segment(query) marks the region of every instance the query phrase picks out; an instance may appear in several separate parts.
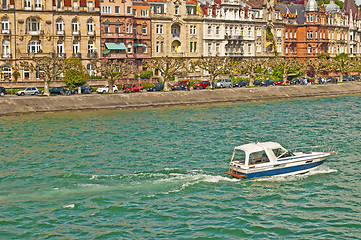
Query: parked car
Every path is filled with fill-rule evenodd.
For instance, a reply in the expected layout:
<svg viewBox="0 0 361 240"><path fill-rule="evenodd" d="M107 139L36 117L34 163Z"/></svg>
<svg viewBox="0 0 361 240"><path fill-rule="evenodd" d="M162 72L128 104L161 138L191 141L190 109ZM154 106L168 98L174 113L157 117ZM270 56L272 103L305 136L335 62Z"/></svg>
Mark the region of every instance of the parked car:
<svg viewBox="0 0 361 240"><path fill-rule="evenodd" d="M285 83L284 82L283 80L278 80L280 81L277 81L273 84L277 85L281 85ZM287 79L285 84L290 84L290 81L288 80Z"/></svg>
<svg viewBox="0 0 361 240"><path fill-rule="evenodd" d="M83 85L81 88L81 94L90 94L94 91L93 88ZM71 90L71 94L78 94L78 88L77 88L73 90Z"/></svg>
<svg viewBox="0 0 361 240"><path fill-rule="evenodd" d="M171 90L187 90L188 85L190 88L190 84L189 80L181 80L183 81L179 81L175 84L171 86Z"/></svg>
<svg viewBox="0 0 361 240"><path fill-rule="evenodd" d="M39 92L38 88L34 87L29 87L24 90L18 91L17 90L16 95L20 96L21 94L21 96L26 95L38 95L39 93Z"/></svg>
<svg viewBox="0 0 361 240"><path fill-rule="evenodd" d="M259 80L256 80L253 82L254 86L259 86L263 83Z"/></svg>
<svg viewBox="0 0 361 240"><path fill-rule="evenodd" d="M274 80L270 79L267 79L266 81L261 84L261 86L267 86L265 87L270 86L274 86L275 84Z"/></svg>
<svg viewBox="0 0 361 240"><path fill-rule="evenodd" d="M0 87L0 96L5 96L3 95L7 94L6 89L4 87Z"/></svg>
<svg viewBox="0 0 361 240"><path fill-rule="evenodd" d="M162 91L164 88L164 84L158 84L154 86L148 88L147 91L152 92L158 91Z"/></svg>
<svg viewBox="0 0 361 240"><path fill-rule="evenodd" d="M224 79L220 79L215 82L215 87L218 88L225 88L227 87L232 88L233 86L233 84L232 79L226 78Z"/></svg>
<svg viewBox="0 0 361 240"><path fill-rule="evenodd" d="M301 84L301 80L303 79L297 78L293 79L290 83L292 85L296 85Z"/></svg>
<svg viewBox="0 0 361 240"><path fill-rule="evenodd" d="M331 77L333 76L329 77L326 79L326 83L337 83L337 78L335 77Z"/></svg>
<svg viewBox="0 0 361 240"><path fill-rule="evenodd" d="M352 76L354 81L359 81L360 79L360 75L354 75Z"/></svg>
<svg viewBox="0 0 361 240"><path fill-rule="evenodd" d="M237 82L232 86L235 87L246 87L248 85L247 82L248 81L242 80L241 80Z"/></svg>
<svg viewBox="0 0 361 240"><path fill-rule="evenodd" d="M50 89L49 93L51 94L55 94L60 95L68 94L69 90L66 89L62 87L52 87L54 88Z"/></svg>
<svg viewBox="0 0 361 240"><path fill-rule="evenodd" d="M193 89L204 89L208 87L210 87L210 82L208 81L202 81L202 82L194 84L193 87Z"/></svg>
<svg viewBox="0 0 361 240"><path fill-rule="evenodd" d="M133 83L131 84L125 85L124 84L122 88L123 92L127 93L134 92L141 92L143 90L143 86L142 83Z"/></svg>
<svg viewBox="0 0 361 240"><path fill-rule="evenodd" d="M325 84L326 83L326 79L321 77L320 77L317 79L319 84Z"/></svg>
<svg viewBox="0 0 361 240"><path fill-rule="evenodd" d="M102 87L101 87L96 90L97 93L108 93L109 91L109 86L107 85ZM118 89L116 85L113 85L113 92L116 93L118 92Z"/></svg>

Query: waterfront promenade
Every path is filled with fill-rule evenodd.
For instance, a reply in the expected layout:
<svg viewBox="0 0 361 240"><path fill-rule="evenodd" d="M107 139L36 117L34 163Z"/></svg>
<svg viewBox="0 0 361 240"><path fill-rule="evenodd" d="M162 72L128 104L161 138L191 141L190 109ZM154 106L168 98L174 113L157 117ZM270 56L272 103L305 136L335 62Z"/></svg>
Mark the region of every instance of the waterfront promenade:
<svg viewBox="0 0 361 240"><path fill-rule="evenodd" d="M125 94L102 94L59 96L52 96L48 97L38 96L6 96L0 98L0 116L11 115L17 115L31 113L47 112L81 110L111 109L119 109L153 107L178 106L232 102L266 101L312 97L340 96L344 95L361 94L361 82L348 82L346 83L323 85L312 85L304 86L300 85L290 86L276 86L264 87L205 90L180 91L172 92L148 92Z"/></svg>

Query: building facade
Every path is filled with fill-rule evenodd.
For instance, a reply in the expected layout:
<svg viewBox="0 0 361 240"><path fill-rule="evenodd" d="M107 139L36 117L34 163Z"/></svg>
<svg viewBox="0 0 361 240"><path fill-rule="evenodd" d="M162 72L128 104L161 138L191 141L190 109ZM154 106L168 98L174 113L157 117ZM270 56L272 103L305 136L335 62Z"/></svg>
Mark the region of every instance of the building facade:
<svg viewBox="0 0 361 240"><path fill-rule="evenodd" d="M90 61L99 56L98 52L100 48L100 24L99 0L60 0L56 1L46 0L28 0L20 1L8 0L3 0L0 11L1 29L1 59L0 63L2 72L1 77L4 80L10 79L14 66L22 61L30 60L34 57L58 57L65 58L73 56L81 59L84 66L89 66ZM37 74L30 72L26 69L20 69L21 76L18 80L36 80L40 78Z"/></svg>
<svg viewBox="0 0 361 240"><path fill-rule="evenodd" d="M143 63L149 59L151 55L151 47L150 34L151 32L149 4L145 1L117 0L105 0L101 2L101 40L102 58L118 61L130 61L136 69L142 70Z"/></svg>

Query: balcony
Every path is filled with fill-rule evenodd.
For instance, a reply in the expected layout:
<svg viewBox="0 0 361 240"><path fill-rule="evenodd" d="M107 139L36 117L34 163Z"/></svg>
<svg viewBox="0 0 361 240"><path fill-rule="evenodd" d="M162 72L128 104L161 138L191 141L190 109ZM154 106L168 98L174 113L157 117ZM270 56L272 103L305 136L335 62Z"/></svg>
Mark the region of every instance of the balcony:
<svg viewBox="0 0 361 240"><path fill-rule="evenodd" d="M94 31L90 31L90 33L88 30L88 34L87 32L88 36L95 36L95 32Z"/></svg>
<svg viewBox="0 0 361 240"><path fill-rule="evenodd" d="M43 10L43 6L41 5L35 5L35 11L42 11Z"/></svg>
<svg viewBox="0 0 361 240"><path fill-rule="evenodd" d="M55 55L59 58L64 58L65 59L66 58L66 54L64 53L58 53Z"/></svg>
<svg viewBox="0 0 361 240"><path fill-rule="evenodd" d="M4 53L0 56L4 59L11 59L12 58L12 54L10 53Z"/></svg>
<svg viewBox="0 0 361 240"><path fill-rule="evenodd" d="M133 33L102 33L102 38L129 38L129 39L133 38Z"/></svg>
<svg viewBox="0 0 361 240"><path fill-rule="evenodd" d="M89 52L87 55L88 58L98 58L98 53L96 52Z"/></svg>
<svg viewBox="0 0 361 240"><path fill-rule="evenodd" d="M44 35L44 30L38 30L34 31L29 31L26 33L32 36L37 36Z"/></svg>
<svg viewBox="0 0 361 240"><path fill-rule="evenodd" d="M239 35L225 35L225 39L228 40L244 40L243 36Z"/></svg>
<svg viewBox="0 0 361 240"><path fill-rule="evenodd" d="M74 31L71 33L75 36L79 36L80 35L80 31L78 30L79 31Z"/></svg>
<svg viewBox="0 0 361 240"><path fill-rule="evenodd" d="M36 53L35 52L32 52L28 53L20 53L19 56L21 58L25 58L40 57L53 57L53 53L44 53L40 52Z"/></svg>
<svg viewBox="0 0 361 240"><path fill-rule="evenodd" d="M56 33L58 35L65 35L65 34L64 30L57 30Z"/></svg>
<svg viewBox="0 0 361 240"><path fill-rule="evenodd" d="M10 35L11 33L10 29L3 29L2 31L1 29L1 34L6 35Z"/></svg>
<svg viewBox="0 0 361 240"><path fill-rule="evenodd" d="M126 54L122 53L110 53L108 54L103 56L104 58L115 59L121 58L125 58L127 57Z"/></svg>
<svg viewBox="0 0 361 240"><path fill-rule="evenodd" d="M81 53L73 53L73 57L78 58L82 58L82 57Z"/></svg>

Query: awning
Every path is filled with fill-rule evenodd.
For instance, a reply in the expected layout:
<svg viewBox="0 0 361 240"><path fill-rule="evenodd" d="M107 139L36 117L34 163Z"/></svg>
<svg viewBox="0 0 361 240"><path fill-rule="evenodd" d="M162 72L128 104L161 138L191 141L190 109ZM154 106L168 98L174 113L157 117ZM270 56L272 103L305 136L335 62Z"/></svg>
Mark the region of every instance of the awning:
<svg viewBox="0 0 361 240"><path fill-rule="evenodd" d="M108 49L104 49L103 54L105 55L111 52L110 51L109 49Z"/></svg>
<svg viewBox="0 0 361 240"><path fill-rule="evenodd" d="M103 24L109 25L112 24L117 25L121 25L125 23L119 22L104 22Z"/></svg>
<svg viewBox="0 0 361 240"><path fill-rule="evenodd" d="M134 46L137 46L135 47L140 46L145 46L143 44L139 43L134 43Z"/></svg>
<svg viewBox="0 0 361 240"><path fill-rule="evenodd" d="M105 43L106 48L109 50L125 50L127 49L124 43Z"/></svg>

